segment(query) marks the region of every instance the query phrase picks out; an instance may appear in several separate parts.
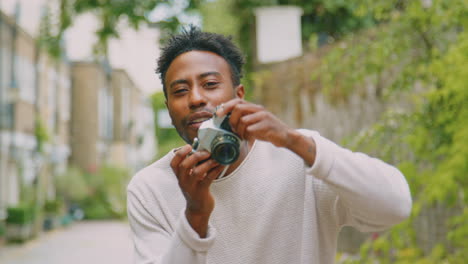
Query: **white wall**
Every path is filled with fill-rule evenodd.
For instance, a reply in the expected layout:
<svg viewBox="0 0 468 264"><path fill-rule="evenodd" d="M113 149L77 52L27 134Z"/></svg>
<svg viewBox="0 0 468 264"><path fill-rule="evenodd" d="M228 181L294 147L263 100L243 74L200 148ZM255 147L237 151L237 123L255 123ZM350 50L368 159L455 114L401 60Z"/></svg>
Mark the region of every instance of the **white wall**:
<svg viewBox="0 0 468 264"><path fill-rule="evenodd" d="M256 20L257 48L257 58L260 63L267 63L285 60L302 55L301 24L301 19L302 11L300 8L291 6L276 6L270 7L259 8L255 10Z"/></svg>

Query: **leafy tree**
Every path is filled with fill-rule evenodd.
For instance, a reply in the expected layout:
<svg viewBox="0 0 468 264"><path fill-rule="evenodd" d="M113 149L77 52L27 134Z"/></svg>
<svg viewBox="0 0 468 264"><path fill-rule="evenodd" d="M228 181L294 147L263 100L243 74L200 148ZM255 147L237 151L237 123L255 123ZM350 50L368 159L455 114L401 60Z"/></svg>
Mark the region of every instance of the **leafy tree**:
<svg viewBox="0 0 468 264"><path fill-rule="evenodd" d="M388 99L405 94L410 95L414 108L404 111L393 109L386 114L378 124L347 143L357 149L369 152L397 165L407 177L414 197L414 204L411 218L374 241L370 241L361 248L361 259L349 263L406 263L464 263L468 257L466 250L468 242L468 221L467 202L468 182L466 176L468 172L468 123L464 121L468 116L468 90L466 86L468 79L467 65L468 61L467 4L464 0L434 1L354 1L357 7L354 12L366 14L370 12L377 20L378 27L347 37L341 42L336 44L325 57L320 69L314 77L320 79L325 92L332 101L343 101L352 93L365 93L362 88L370 81L380 89L381 99ZM423 209L430 209L435 205L457 208L456 215L445 223L449 231L444 239L427 251L418 243L416 225Z"/></svg>
<svg viewBox="0 0 468 264"><path fill-rule="evenodd" d="M255 21L254 12L255 8L268 6L281 5L292 5L301 7L303 11L302 20L302 39L307 42L312 34L320 34L324 42L329 38L338 39L356 30L374 25L375 18L369 13L363 14L354 12L358 5L352 1L332 0L315 0L311 1L299 0L218 0L203 2L200 8L203 16L205 28L213 29L217 32L224 33L227 29L239 41L242 47L247 54L252 54L252 34Z"/></svg>
<svg viewBox="0 0 468 264"><path fill-rule="evenodd" d="M175 0L164 1L162 0L56 0L59 6L58 13L52 13L49 7L42 20L41 33L41 43L45 45L50 53L56 57L60 56L61 49L60 44L66 29L70 27L77 16L84 13L93 13L97 15L100 22L100 26L96 33L98 38L98 43L96 43L95 52L98 56L107 56L107 44L110 38L119 37L118 26L120 22L125 21L133 28L138 29L142 23L152 23L148 18L148 14L160 5L173 5L181 1ZM157 23L157 25L163 33L168 34L176 31L181 23L178 18L179 14L175 14ZM191 0L179 13L190 12L197 8L202 0Z"/></svg>
<svg viewBox="0 0 468 264"><path fill-rule="evenodd" d="M255 22L254 9L260 7L282 5L294 5L302 8L303 12L302 19L302 36L303 42L308 42L312 45L303 45L306 47L310 46L314 47L320 44L325 44L341 38L360 29L370 27L374 24L375 19L370 12L365 14L355 12L357 3L339 0L225 0L216 0L214 1L203 1L200 5L199 9L203 19L203 27L206 30L233 36L233 40L238 44L247 56L247 62L245 66L245 76L243 82L246 87L253 87L255 77L253 73L255 70L254 60L255 48ZM253 99L253 90L248 88L246 95L248 99Z"/></svg>

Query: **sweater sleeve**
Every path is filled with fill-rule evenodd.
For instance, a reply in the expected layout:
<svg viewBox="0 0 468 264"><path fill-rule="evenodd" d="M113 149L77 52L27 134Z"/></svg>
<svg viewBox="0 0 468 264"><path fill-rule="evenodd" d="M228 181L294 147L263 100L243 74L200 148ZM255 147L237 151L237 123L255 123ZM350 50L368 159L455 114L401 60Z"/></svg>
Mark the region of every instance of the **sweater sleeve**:
<svg viewBox="0 0 468 264"><path fill-rule="evenodd" d="M138 197L137 193L129 190L127 199L128 217L132 233L132 237L134 244L134 264L178 264L183 263L206 264L207 252L214 242L216 234L215 229L209 226L207 237L202 239L198 235L192 228L184 216L185 214L181 213L174 231L169 230L159 223L156 218L147 208L143 200Z"/></svg>
<svg viewBox="0 0 468 264"><path fill-rule="evenodd" d="M412 205L412 201L408 185L402 173L394 167L378 159L370 157L362 153L353 152L347 149L343 148L321 136L317 132L308 131L304 132L312 137L316 144L316 159L313 165L306 169L306 173L320 179L331 188L336 195L333 211L337 219L337 224L341 226L348 225L352 226L363 232L377 231L385 229L402 221L409 216Z"/></svg>

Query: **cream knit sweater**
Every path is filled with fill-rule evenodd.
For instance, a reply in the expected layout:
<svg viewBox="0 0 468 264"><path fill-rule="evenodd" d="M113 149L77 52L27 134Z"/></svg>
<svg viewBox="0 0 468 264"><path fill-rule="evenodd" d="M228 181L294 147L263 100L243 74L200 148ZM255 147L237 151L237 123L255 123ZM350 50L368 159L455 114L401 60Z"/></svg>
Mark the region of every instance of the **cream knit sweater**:
<svg viewBox="0 0 468 264"><path fill-rule="evenodd" d="M338 232L343 225L351 225L362 231L375 231L384 229L403 220L409 215L412 203L408 186L403 176L396 168L361 153L353 153L320 136L317 132L306 130L299 131L313 137L317 146L316 162L309 168L300 157L286 149L276 147L268 142L256 141L243 163L232 173L213 182L211 188L216 204L210 219L210 224L207 238L201 239L188 223L184 215L185 201L169 164L174 155L172 151L158 161L137 173L128 186L128 212L135 248L135 263L154 264L289 264L334 263Z"/></svg>

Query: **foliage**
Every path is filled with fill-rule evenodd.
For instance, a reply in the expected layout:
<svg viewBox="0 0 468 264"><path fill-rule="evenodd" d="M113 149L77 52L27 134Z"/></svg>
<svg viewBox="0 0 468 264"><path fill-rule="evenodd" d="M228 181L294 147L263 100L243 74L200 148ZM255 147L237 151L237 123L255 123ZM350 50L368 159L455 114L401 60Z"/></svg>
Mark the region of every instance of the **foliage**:
<svg viewBox="0 0 468 264"><path fill-rule="evenodd" d="M89 188L84 173L79 170L78 168L74 167L68 167L64 174L55 177L55 181L56 191L58 196L63 198L67 203L71 203L78 202L85 199L89 194Z"/></svg>
<svg viewBox="0 0 468 264"><path fill-rule="evenodd" d="M163 156L172 149L184 145L185 143L178 134L175 128L163 128L159 127L158 122L158 111L166 109L164 93L162 92L155 92L151 97L151 101L154 113L155 119L155 134L158 144L158 158Z"/></svg>
<svg viewBox="0 0 468 264"><path fill-rule="evenodd" d="M63 202L59 199L55 199L57 200L49 200L45 201L44 206L44 212L47 214L59 214L63 207Z"/></svg>
<svg viewBox="0 0 468 264"><path fill-rule="evenodd" d="M255 53L255 9L261 7L281 5L293 5L302 8L303 14L301 18L302 22L302 38L305 43L309 42L309 44L304 46L313 49L320 44L326 44L347 35L360 29L369 27L374 25L375 19L370 14L355 14L356 3L339 0L317 0L313 1L295 0L217 0L215 1L203 1L199 9L203 19L203 24L204 30L210 31L232 36L234 41L238 44L246 55L246 63L244 73L243 83L246 88L246 96L249 100L254 99L254 91L250 88L255 86L255 79L259 79L254 74L256 61L254 57Z"/></svg>
<svg viewBox="0 0 468 264"><path fill-rule="evenodd" d="M11 207L7 208L7 216L6 223L11 224L18 224L22 225L27 224L32 222L34 218L34 210L31 206L24 204L15 207Z"/></svg>
<svg viewBox="0 0 468 264"><path fill-rule="evenodd" d="M43 146L50 138L49 133L46 126L45 127L44 121L40 118L36 118L35 123L35 128L34 132L37 144L37 151L39 152L43 152Z"/></svg>
<svg viewBox="0 0 468 264"><path fill-rule="evenodd" d="M403 95L409 96L414 107L403 111L394 109L388 112L377 125L350 140L347 144L358 150L371 153L397 165L407 178L414 198L411 218L374 241L369 241L361 247L360 260L351 260L346 263L464 263L468 257L466 246L468 242L468 179L468 140L468 106L468 90L465 85L468 81L468 34L467 30L468 22L466 1L460 0L447 1L434 0L430 1L364 1L357 12L373 12L380 20L379 27L361 34L348 37L342 44L337 44L327 56L318 75L327 94L331 100L346 100L347 95L358 92L367 81L386 90L381 90L383 98L392 98ZM433 208L438 205L454 209L455 215L443 223L450 232L427 252L418 241L417 225L422 211Z"/></svg>
<svg viewBox="0 0 468 264"><path fill-rule="evenodd" d="M180 18L185 14L202 14L204 21L205 29L234 36L234 40L240 45L247 54L253 54L252 35L254 31L254 9L261 6L282 5L295 5L301 7L304 12L302 17L303 27L303 38L306 42L312 33L319 34L321 40L327 41L334 38L340 38L346 34L355 30L373 25L375 20L371 15L354 12L358 5L353 1L331 0L317 0L313 1L297 0L192 0L187 2L175 0L167 1L155 0L124 1L120 0L55 0L59 5L58 11L54 13L49 6L42 19L39 44L47 49L52 56L56 58L60 57L62 50L62 40L65 30L70 27L77 16L84 13L93 13L99 18L100 26L96 33L98 40L95 47L95 55L107 57L107 44L110 38L119 38L119 26L121 22L125 22L137 30L142 23L156 24L161 33L161 42L165 41L169 35L178 31L183 23ZM176 6L181 7L179 11L162 18L158 21L148 21L148 14L158 7L173 7ZM249 73L251 60L249 56L249 62L247 66Z"/></svg>
<svg viewBox="0 0 468 264"><path fill-rule="evenodd" d="M5 235L6 231L6 229L5 225L3 221L0 221L0 242L1 240Z"/></svg>
<svg viewBox="0 0 468 264"><path fill-rule="evenodd" d="M90 188L89 191L89 196L84 199L80 203L85 213L85 218L90 219L117 218L123 218L126 214L126 187L130 178L130 174L128 170L110 166L103 166L94 174L85 174L87 182Z"/></svg>
<svg viewBox="0 0 468 264"><path fill-rule="evenodd" d="M314 32L322 32L335 38L343 34L373 24L373 18L369 16L356 15L354 11L356 7L355 1L327 0L306 1L302 0L241 0L237 1L229 0L193 0L185 2L174 0L169 1L155 0L124 1L120 0L56 0L59 4L59 12L55 15L49 8L44 17L43 24L46 30L44 31L46 38L53 46L57 47L64 32L72 24L75 17L86 12L91 12L97 15L100 19L101 24L96 33L100 44L105 44L110 37L119 37L118 26L119 22L126 20L130 26L136 29L143 23L148 23L148 13L160 6L179 6L181 10L157 22L157 26L164 32L172 33L177 31L182 23L180 19L180 15L195 12L201 12L203 16L224 14L229 10L228 20L222 23L226 28L240 23L240 28L229 33L240 33L253 22L253 11L255 7L277 5L295 5L300 7L304 10L303 19L303 36L307 37ZM100 47L105 49L105 45Z"/></svg>
<svg viewBox="0 0 468 264"><path fill-rule="evenodd" d="M350 93L359 92L359 87L364 88L366 80L376 84L379 93L385 93L384 96L392 94L398 90L410 90L416 80L432 83L433 79L428 68L429 63L446 52L449 45L456 40L456 34L467 23L467 19L463 12L466 8L465 0L452 0L449 6L442 0L433 0L431 5L426 7L423 5L424 1L351 1L356 3L356 14L365 15L371 13L379 19L378 26L360 34L350 34L332 50L325 58L319 70L314 74L314 78L320 78L326 92L332 101L343 101ZM382 91L383 86L389 87Z"/></svg>
<svg viewBox="0 0 468 264"><path fill-rule="evenodd" d="M92 13L96 15L100 21L100 25L96 33L98 41L95 45L95 55L99 57L106 57L108 50L107 44L110 39L119 37L119 26L122 22L126 22L130 26L135 29L139 28L142 23L149 24L156 22L148 20L148 14L158 6L167 5L175 5L181 2L176 0L165 1L161 0L142 0L134 1L112 0L55 0L59 5L58 12L53 12L49 5L42 19L41 24L40 44L44 46L53 57L57 58L61 55L62 49L61 45L64 33L73 23L74 19L80 15L86 13ZM181 23L178 17L182 13L190 12L199 6L201 0L191 0L180 12L172 15L157 22L156 24L162 33L162 39L167 35L176 31L179 27Z"/></svg>
<svg viewBox="0 0 468 264"><path fill-rule="evenodd" d="M209 6L209 10L216 10L216 12L203 12L203 3L201 8L205 23L209 22L211 17L219 17L226 14L230 22L233 17L237 18L236 24L238 24L236 31L232 31L231 34L239 35L242 43L250 45L251 43L252 26L254 25L254 12L255 8L269 6L281 6L292 5L300 7L303 11L302 20L302 36L305 41L313 34L321 34L326 37L337 38L361 28L367 27L373 25L374 19L369 15L357 15L354 11L356 4L351 1L331 0L318 0L314 1L294 0L241 0L237 1L229 0L219 0L212 2L206 2L204 6ZM232 27L232 24L227 25L223 23L208 26L219 28L221 25L225 27ZM243 48L248 48L244 44Z"/></svg>
<svg viewBox="0 0 468 264"><path fill-rule="evenodd" d="M213 32L225 35L231 35L235 43L239 45L240 44L239 39L238 32L242 22L238 15L231 11L235 6L235 0L217 0L219 1L207 2L203 3L200 7L200 13L203 19L203 29L209 32Z"/></svg>
<svg viewBox="0 0 468 264"><path fill-rule="evenodd" d="M118 168L110 166L103 166L94 173L84 173L76 168L69 168L65 174L57 177L56 183L58 196L63 197L68 205L75 204L81 207L85 213L85 218L92 219L123 218L126 214L126 187L130 178L130 174L128 170L123 168Z"/></svg>

